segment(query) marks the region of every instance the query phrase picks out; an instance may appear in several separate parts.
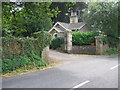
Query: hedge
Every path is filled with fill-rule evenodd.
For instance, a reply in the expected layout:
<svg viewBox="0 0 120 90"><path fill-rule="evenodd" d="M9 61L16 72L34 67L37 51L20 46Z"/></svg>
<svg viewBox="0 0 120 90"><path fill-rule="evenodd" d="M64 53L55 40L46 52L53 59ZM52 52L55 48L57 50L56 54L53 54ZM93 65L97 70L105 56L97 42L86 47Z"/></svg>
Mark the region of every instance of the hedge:
<svg viewBox="0 0 120 90"><path fill-rule="evenodd" d="M40 32L38 37L36 38L32 38L26 37L28 38L23 38L7 37L2 37L2 69L3 73L5 73L10 72L19 68L25 67L24 68L36 67L45 66L47 65L46 62L45 62L41 59L41 55L43 48L49 45L51 40L51 35L47 32L42 32L44 31Z"/></svg>
<svg viewBox="0 0 120 90"><path fill-rule="evenodd" d="M50 48L53 49L64 49L64 37L58 37L56 38L55 38L52 40Z"/></svg>
<svg viewBox="0 0 120 90"><path fill-rule="evenodd" d="M95 32L91 31L92 32L86 32L74 31L72 35L72 41L73 45L89 45L94 42L95 42Z"/></svg>

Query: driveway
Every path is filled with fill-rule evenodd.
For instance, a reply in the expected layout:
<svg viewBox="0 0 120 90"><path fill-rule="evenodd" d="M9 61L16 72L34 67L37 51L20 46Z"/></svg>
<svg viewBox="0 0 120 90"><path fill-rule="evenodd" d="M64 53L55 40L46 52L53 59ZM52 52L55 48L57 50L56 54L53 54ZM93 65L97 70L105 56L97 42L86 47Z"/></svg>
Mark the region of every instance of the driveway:
<svg viewBox="0 0 120 90"><path fill-rule="evenodd" d="M118 88L118 66L119 68L118 61L118 55L106 56L94 56L80 55L76 55L61 53L53 51L50 51L50 57L54 58L55 60L56 61L61 63L52 68L40 71L34 72L27 74L17 76L9 78L4 78L2 84L3 88Z"/></svg>

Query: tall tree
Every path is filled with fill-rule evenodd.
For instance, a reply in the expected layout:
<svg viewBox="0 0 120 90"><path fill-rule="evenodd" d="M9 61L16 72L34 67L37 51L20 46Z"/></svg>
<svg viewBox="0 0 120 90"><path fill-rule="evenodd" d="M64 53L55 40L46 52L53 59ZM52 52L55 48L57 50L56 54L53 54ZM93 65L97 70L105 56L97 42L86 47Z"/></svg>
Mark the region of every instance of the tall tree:
<svg viewBox="0 0 120 90"><path fill-rule="evenodd" d="M34 32L37 32L43 30L47 31L51 28L52 24L52 20L51 19L52 17L56 17L58 13L59 13L58 8L56 8L50 9L51 2L27 2L17 3L5 2L2 4L3 10L3 34L4 36L6 32L16 36L32 36Z"/></svg>
<svg viewBox="0 0 120 90"><path fill-rule="evenodd" d="M106 36L107 34L106 39L106 40L110 46L116 46L118 43L118 2L91 2L89 3L88 4L88 9L86 9L83 11L84 13L82 16L85 21L92 26L93 26L93 29L98 31L102 31Z"/></svg>
<svg viewBox="0 0 120 90"><path fill-rule="evenodd" d="M64 22L69 22L69 13L68 13L71 7L75 5L75 1L74 3L72 2L53 2L50 7L52 9L56 7L59 8L60 13L56 16L58 17L53 17L52 19L54 22L55 24L57 21Z"/></svg>
<svg viewBox="0 0 120 90"><path fill-rule="evenodd" d="M81 17L80 15L82 14L82 9L86 8L88 6L83 2L53 2L51 5L51 9L55 7L58 7L61 12L60 12L56 18L54 18L56 17L52 18L55 24L57 21L69 23L69 19L71 12L71 10L76 11L78 11L79 15L80 22L81 20L80 16ZM80 11L80 12L79 13L79 11Z"/></svg>

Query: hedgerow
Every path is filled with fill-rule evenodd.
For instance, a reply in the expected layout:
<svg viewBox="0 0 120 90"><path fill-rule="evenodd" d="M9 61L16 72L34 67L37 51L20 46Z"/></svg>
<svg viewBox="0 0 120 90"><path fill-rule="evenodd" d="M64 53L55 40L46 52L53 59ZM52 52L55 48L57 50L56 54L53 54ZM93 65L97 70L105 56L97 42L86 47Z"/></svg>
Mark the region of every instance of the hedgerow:
<svg viewBox="0 0 120 90"><path fill-rule="evenodd" d="M85 32L75 31L74 33L73 31L72 38L72 44L75 45L89 45L94 42L95 42L95 32L91 31L92 32Z"/></svg>
<svg viewBox="0 0 120 90"><path fill-rule="evenodd" d="M2 69L3 73L5 73L10 72L19 68L22 68L27 69L31 67L36 67L45 66L48 64L42 60L41 57L41 56L43 49L44 48L49 45L51 40L51 35L47 32L42 32L44 31L40 32L38 37L34 38L28 38L30 37L25 38L21 38L9 37L2 37Z"/></svg>
<svg viewBox="0 0 120 90"><path fill-rule="evenodd" d="M54 38L51 42L51 47L50 45L51 49L63 49L64 47L64 37L56 37L58 38Z"/></svg>

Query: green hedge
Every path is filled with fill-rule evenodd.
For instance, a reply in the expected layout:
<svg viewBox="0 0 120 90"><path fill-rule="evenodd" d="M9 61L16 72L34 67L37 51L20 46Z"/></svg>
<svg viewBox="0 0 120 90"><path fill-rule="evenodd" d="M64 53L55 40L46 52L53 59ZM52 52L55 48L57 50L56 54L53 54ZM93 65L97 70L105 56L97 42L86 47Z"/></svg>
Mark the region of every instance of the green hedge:
<svg viewBox="0 0 120 90"><path fill-rule="evenodd" d="M52 40L50 48L53 49L63 49L64 47L64 38L62 37L58 37L56 38L55 38Z"/></svg>
<svg viewBox="0 0 120 90"><path fill-rule="evenodd" d="M108 50L105 52L105 55L108 55L119 54L120 52L117 48L113 48Z"/></svg>
<svg viewBox="0 0 120 90"><path fill-rule="evenodd" d="M72 41L73 45L89 45L94 42L95 42L95 32L91 31L92 32L85 32L75 31L74 33L73 31L72 37Z"/></svg>
<svg viewBox="0 0 120 90"><path fill-rule="evenodd" d="M41 56L41 54L43 50L43 48L49 45L51 40L51 35L47 32L42 32L44 31L40 32L38 37L36 38L23 38L7 37L3 37L2 40L2 69L3 73L5 73L10 72L19 68L25 67L24 68L26 69L27 67L27 69L32 67L36 67L45 66L47 65L46 62L45 62L40 58Z"/></svg>

